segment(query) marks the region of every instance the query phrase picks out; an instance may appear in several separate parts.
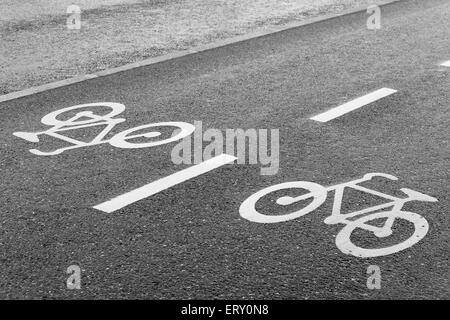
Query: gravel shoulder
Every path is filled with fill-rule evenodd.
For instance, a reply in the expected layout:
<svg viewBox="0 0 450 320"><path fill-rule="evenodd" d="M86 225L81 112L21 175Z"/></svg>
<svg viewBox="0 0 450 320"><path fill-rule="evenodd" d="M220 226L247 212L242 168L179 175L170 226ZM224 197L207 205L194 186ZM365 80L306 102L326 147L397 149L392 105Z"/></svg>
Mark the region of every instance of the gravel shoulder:
<svg viewBox="0 0 450 320"><path fill-rule="evenodd" d="M74 2L67 0L60 1L55 6L48 0L15 2L8 0L1 5L3 13L0 22L0 95L47 83L123 65L147 58L184 50L214 41L261 30L268 27L299 21L322 15L339 12L348 8L372 4L373 0L220 0L211 1L189 0L87 0ZM68 15L65 9L72 3L78 3L82 11L81 16L82 25L80 30L68 30L66 24Z"/></svg>

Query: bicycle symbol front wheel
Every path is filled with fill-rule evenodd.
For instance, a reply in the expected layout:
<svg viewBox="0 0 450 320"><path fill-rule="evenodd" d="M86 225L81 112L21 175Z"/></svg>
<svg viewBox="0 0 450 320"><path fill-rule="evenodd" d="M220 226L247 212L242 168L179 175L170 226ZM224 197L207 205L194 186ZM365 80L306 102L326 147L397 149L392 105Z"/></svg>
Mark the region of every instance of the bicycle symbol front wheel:
<svg viewBox="0 0 450 320"><path fill-rule="evenodd" d="M294 182L287 182L268 187L253 194L242 203L239 210L241 216L249 221L261 223L275 223L287 221L300 217L311 212L321 205L326 200L327 192L323 186L315 183L303 181L296 181ZM281 190L287 190L290 189L302 189L310 191L301 198L305 199L312 198L312 202L305 207L297 211L288 214L280 215L268 215L262 214L256 210L256 204L258 200L270 193ZM281 198L277 200L283 199Z"/></svg>
<svg viewBox="0 0 450 320"><path fill-rule="evenodd" d="M356 220L351 223L346 225L338 234L336 237L336 245L343 253L359 257L365 258L383 256L395 253L411 247L425 237L428 231L429 227L428 223L425 218L416 213L404 211L385 211L369 215ZM363 225L367 222L378 219L388 218L392 217L410 221L414 226L414 233L406 240L398 244L381 248L363 248L352 243L351 238L352 233L359 227L364 228Z"/></svg>
<svg viewBox="0 0 450 320"><path fill-rule="evenodd" d="M109 143L113 146L121 148L131 149L138 148L144 148L162 145L179 140L193 133L196 127L188 123L182 122L162 122L160 123L156 123L144 125L132 128L119 133L112 137ZM166 139L147 142L131 142L126 140L141 138L151 138L158 137L162 132L155 130L145 133L140 133L133 135L131 135L135 132L140 131L144 129L150 128L154 128L157 127L170 127L180 130L177 134Z"/></svg>

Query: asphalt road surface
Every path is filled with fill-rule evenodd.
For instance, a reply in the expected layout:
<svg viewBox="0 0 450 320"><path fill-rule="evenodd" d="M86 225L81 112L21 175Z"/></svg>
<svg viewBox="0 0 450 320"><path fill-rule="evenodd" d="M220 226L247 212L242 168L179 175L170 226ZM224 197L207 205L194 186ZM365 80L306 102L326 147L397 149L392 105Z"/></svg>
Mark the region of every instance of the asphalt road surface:
<svg viewBox="0 0 450 320"><path fill-rule="evenodd" d="M0 104L0 168L1 172L0 249L0 298L20 298L273 299L365 299L396 298L437 299L450 297L449 241L450 68L439 64L450 59L450 2L442 0L402 1L382 8L380 30L367 30L367 12L361 12L157 64L83 82ZM97 210L94 206L192 166L173 164L170 154L176 142L148 148L125 149L103 144L68 150L58 155L42 156L31 153L30 148L49 151L62 147L56 138L40 136L40 142L30 142L13 135L17 131L36 132L51 128L39 121L45 114L70 106L105 101L121 103L127 107L120 117L127 119L114 128L114 133L143 124L171 121L187 122L202 121L203 129L280 129L280 166L276 175L260 175L261 164L227 164L109 213ZM428 222L429 230L420 241L400 251L374 257L360 257L342 251L334 242L344 224L324 224L333 207L333 191L323 205L299 218L277 223L257 223L244 218L239 213L240 205L254 193L272 185L292 181L307 181L329 186L361 178L371 171L398 176L398 182L377 176L365 185L384 193L406 198L399 188L408 188L435 198L437 202L407 201L402 210L419 214ZM417 231L412 223L400 218L394 221L392 235L379 238L372 232L359 228L350 238L356 246L371 248L388 247L408 240ZM311 117L382 88L392 88L397 92L328 122L313 121ZM347 189L341 206L346 213L380 204L378 197ZM81 266L81 290L69 290L66 285L67 269L71 264ZM266 214L283 215L271 194L256 207ZM380 268L381 288L369 290L367 268L372 265ZM88 139L91 128L83 128L77 137Z"/></svg>

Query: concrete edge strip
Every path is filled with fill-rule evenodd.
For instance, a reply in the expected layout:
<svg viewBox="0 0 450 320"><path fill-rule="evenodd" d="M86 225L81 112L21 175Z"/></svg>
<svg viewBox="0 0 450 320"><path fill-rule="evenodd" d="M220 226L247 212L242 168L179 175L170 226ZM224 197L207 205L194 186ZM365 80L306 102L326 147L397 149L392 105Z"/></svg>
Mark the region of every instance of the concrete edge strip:
<svg viewBox="0 0 450 320"><path fill-rule="evenodd" d="M31 95L49 90L66 86L87 80L105 76L141 67L159 63L170 60L218 48L253 39L296 28L340 17L367 10L367 5L342 11L337 14L331 14L302 21L290 23L280 27L272 27L267 30L258 31L246 35L242 35L214 42L209 44L197 46L193 48L156 57L149 58L141 61L128 64L121 66L100 71L90 74L82 75L67 79L29 88L24 90L13 92L0 96L0 103ZM388 0L386 1L379 1L374 5L382 6L393 3L398 2L403 0Z"/></svg>

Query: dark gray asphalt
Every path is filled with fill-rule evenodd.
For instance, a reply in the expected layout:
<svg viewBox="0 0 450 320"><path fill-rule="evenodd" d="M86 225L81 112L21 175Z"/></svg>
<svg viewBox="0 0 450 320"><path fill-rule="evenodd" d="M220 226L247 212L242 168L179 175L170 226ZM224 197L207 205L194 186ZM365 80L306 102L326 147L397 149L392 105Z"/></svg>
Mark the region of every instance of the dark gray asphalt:
<svg viewBox="0 0 450 320"><path fill-rule="evenodd" d="M366 30L367 13L359 13L295 29L182 58L85 82L0 104L0 168L1 172L0 249L0 298L123 298L170 299L176 298L265 299L337 299L400 298L437 299L450 297L449 245L449 134L450 68L439 67L439 62L450 59L450 2L441 0L399 2L382 8L382 30ZM259 165L230 165L213 171L110 214L91 209L95 205L184 168L170 162L171 144L153 148L120 149L105 145L69 151L57 156L40 157L27 152L36 145L12 136L13 132L46 129L39 120L49 112L74 105L100 101L121 102L128 108L123 115L127 120L118 129L162 121L203 121L203 128L255 128L280 129L280 172L273 176L260 176ZM399 182L384 184L384 180L377 180L375 186L389 194L404 186L440 199L435 203L410 202L404 209L423 215L430 224L430 231L422 241L407 250L388 256L365 259L345 255L335 246L334 237L341 228L322 223L331 210L331 196L321 208L299 219L272 225L257 224L239 217L238 207L251 194L268 186L286 181L301 180L330 185L361 177L368 172L383 172L399 177ZM397 89L398 93L325 124L308 120L313 115L383 87ZM67 290L65 269L73 263L82 266L82 291ZM366 270L369 265L381 266L382 290L367 290ZM350 193L345 206L361 206L371 201ZM41 148L55 146L48 140Z"/></svg>

